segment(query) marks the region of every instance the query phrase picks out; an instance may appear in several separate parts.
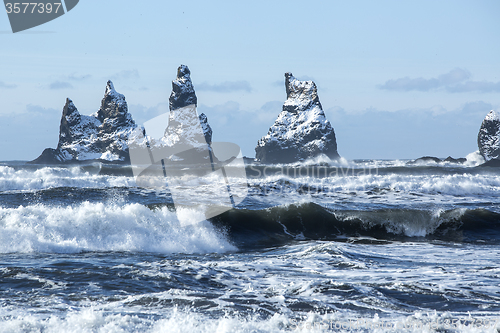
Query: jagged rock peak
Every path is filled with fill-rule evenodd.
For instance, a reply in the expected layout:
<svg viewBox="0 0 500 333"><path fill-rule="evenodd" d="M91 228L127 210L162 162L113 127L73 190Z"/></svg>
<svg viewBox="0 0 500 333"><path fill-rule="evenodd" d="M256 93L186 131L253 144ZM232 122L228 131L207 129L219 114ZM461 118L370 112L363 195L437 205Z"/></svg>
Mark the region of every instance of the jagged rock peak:
<svg viewBox="0 0 500 333"><path fill-rule="evenodd" d="M59 140L54 157L61 162L74 159L80 159L90 152L90 137L97 137L97 128L101 123L94 116L89 116L81 115L74 104L71 99L67 98L63 110L61 118L59 136ZM63 161L59 159L63 157Z"/></svg>
<svg viewBox="0 0 500 333"><path fill-rule="evenodd" d="M80 114L71 99L67 98L63 109L60 126L59 141L56 149L48 148L36 159L31 163L62 163L79 161L96 160L123 163L129 163L128 138L137 127L128 110L124 95L115 91L112 81L107 81L105 92L99 111L89 116Z"/></svg>
<svg viewBox="0 0 500 333"><path fill-rule="evenodd" d="M63 108L63 112L61 121L65 120L69 123L73 123L78 120L79 120L80 116L80 114L77 109L72 100L68 98L67 98L65 104Z"/></svg>
<svg viewBox="0 0 500 333"><path fill-rule="evenodd" d="M111 92L115 92L114 86L111 80L108 80L107 83L105 93L105 95L107 95Z"/></svg>
<svg viewBox="0 0 500 333"><path fill-rule="evenodd" d="M97 114L97 118L102 122L107 118L127 117L126 116L128 112L128 107L124 95L117 92L114 87L112 81L108 80L107 83L104 96L101 103L101 107Z"/></svg>
<svg viewBox="0 0 500 333"><path fill-rule="evenodd" d="M180 65L178 68L177 75L178 80L180 78L185 77L189 78L190 74L190 70L189 70L188 66L184 65Z"/></svg>
<svg viewBox="0 0 500 333"><path fill-rule="evenodd" d="M109 96L110 97L117 100L121 100L125 101L125 99L124 95L119 93L115 90L114 85L111 80L108 80L107 83L105 91L105 98Z"/></svg>
<svg viewBox="0 0 500 333"><path fill-rule="evenodd" d="M81 122L81 116L76 107L71 99L67 98L63 110L60 123L60 130L59 137L58 148L65 146L73 140L73 133L72 128Z"/></svg>
<svg viewBox="0 0 500 333"><path fill-rule="evenodd" d="M287 100L284 104L284 108L291 112L303 111L309 109L315 105L316 105L322 108L318 97L317 88L316 84L312 81L301 81L295 78L292 73L288 72L285 75L285 85L287 97Z"/></svg>
<svg viewBox="0 0 500 333"><path fill-rule="evenodd" d="M189 68L185 64L178 67L177 73L177 77L172 83L172 92L170 96L169 101L170 110L174 110L180 108L193 104L197 105L197 99L193 85L191 80Z"/></svg>
<svg viewBox="0 0 500 333"><path fill-rule="evenodd" d="M491 110L487 115L484 120L487 121L500 121L500 115L496 112L493 110Z"/></svg>
<svg viewBox="0 0 500 333"><path fill-rule="evenodd" d="M480 128L478 135L478 145L480 153L484 158L487 161L494 159L500 159L500 117L498 113L493 110L491 110L487 115L483 121Z"/></svg>
<svg viewBox="0 0 500 333"><path fill-rule="evenodd" d="M299 81L290 73L285 73L285 85L287 97L282 110L275 122L270 128L267 135L260 139L255 150L257 159L264 163L289 163L316 157L320 155L325 155L332 159L339 158L334 130L324 113L318 96L316 84L312 81Z"/></svg>
<svg viewBox="0 0 500 333"><path fill-rule="evenodd" d="M208 122L207 116L202 113L198 116L196 108L180 112L179 109L191 105L197 105L197 99L193 85L190 76L191 72L185 64L178 67L176 79L172 83L172 92L169 100L170 104L169 126L165 131L163 142L170 146L172 142L178 142L173 137L180 137L187 136L182 139L191 140L195 140L189 137L195 134L191 131L198 127L198 120L206 142L209 144L212 142L212 130ZM191 129L183 135L177 134L186 131L187 127Z"/></svg>

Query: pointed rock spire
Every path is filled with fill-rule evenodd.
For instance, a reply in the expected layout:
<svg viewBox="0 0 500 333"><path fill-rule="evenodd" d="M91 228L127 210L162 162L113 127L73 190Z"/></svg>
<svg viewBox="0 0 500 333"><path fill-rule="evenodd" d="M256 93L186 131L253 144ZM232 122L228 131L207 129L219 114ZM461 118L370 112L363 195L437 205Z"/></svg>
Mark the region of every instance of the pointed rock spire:
<svg viewBox="0 0 500 333"><path fill-rule="evenodd" d="M174 111L192 104L197 105L197 99L193 84L192 83L190 75L191 73L187 65L180 65L177 71L177 75L176 79L172 81L172 91L169 100L170 111L169 120L170 125L165 132L165 138L171 135L173 129L173 125L178 122L181 116ZM212 130L208 122L208 117L202 113L198 116L197 114L193 114L191 118L194 119L198 118L206 141L209 145L212 141Z"/></svg>
<svg viewBox="0 0 500 333"><path fill-rule="evenodd" d="M316 84L312 81L299 81L289 71L285 76L285 86L287 97L281 112L275 122L270 128L267 135L260 139L255 150L257 159L264 163L289 163L316 157L323 154L332 159L339 158L334 130L324 113L318 96Z"/></svg>
<svg viewBox="0 0 500 333"><path fill-rule="evenodd" d="M111 80L108 80L107 83L105 91L105 95L109 95L111 93L116 93L115 88L114 90L114 86Z"/></svg>
<svg viewBox="0 0 500 333"><path fill-rule="evenodd" d="M310 109L315 105L322 109L317 92L317 88L316 84L312 81L301 81L295 78L289 71L288 73L285 73L285 85L287 96L287 100L284 104L283 109L291 112L295 112L302 111Z"/></svg>
<svg viewBox="0 0 500 333"><path fill-rule="evenodd" d="M193 104L197 105L197 99L193 85L190 76L190 70L186 65L182 65L178 67L177 73L177 77L172 83L172 92L170 96L169 101L170 110L174 110L180 108Z"/></svg>
<svg viewBox="0 0 500 333"><path fill-rule="evenodd" d="M60 148L68 144L73 141L74 134L72 128L80 123L81 119L81 116L71 99L67 98L65 104L63 108L63 112L61 117L59 139L58 146L56 147Z"/></svg>
<svg viewBox="0 0 500 333"><path fill-rule="evenodd" d="M107 83L104 96L101 102L101 107L97 114L98 119L102 122L107 118L126 118L128 113L128 107L124 95L117 92L114 88L113 82L109 80Z"/></svg>

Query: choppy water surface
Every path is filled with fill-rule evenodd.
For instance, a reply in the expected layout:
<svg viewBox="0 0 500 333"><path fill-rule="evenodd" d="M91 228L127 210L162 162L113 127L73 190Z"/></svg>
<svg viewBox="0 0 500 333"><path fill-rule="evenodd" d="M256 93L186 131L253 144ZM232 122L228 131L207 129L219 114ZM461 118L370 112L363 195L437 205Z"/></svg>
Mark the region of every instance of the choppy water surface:
<svg viewBox="0 0 500 333"><path fill-rule="evenodd" d="M340 164L314 163L303 165L247 166L249 196L236 208L208 221L185 226L177 220L169 190L147 189L136 186L134 179L113 166L48 167L11 163L0 163L0 332L9 332L298 332L352 331L467 332L496 332L500 327L500 170L492 168L478 168L473 165L433 164L409 165L404 161L346 161ZM201 183L198 201L208 200L208 194Z"/></svg>

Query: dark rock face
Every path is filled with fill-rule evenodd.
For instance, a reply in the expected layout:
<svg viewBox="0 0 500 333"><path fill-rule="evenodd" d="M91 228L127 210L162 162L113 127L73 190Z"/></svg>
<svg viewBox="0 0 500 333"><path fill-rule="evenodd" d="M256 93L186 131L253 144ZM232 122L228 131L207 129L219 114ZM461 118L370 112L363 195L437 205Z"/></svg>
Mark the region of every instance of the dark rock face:
<svg viewBox="0 0 500 333"><path fill-rule="evenodd" d="M500 159L492 159L478 166L479 167L491 167L500 168Z"/></svg>
<svg viewBox="0 0 500 333"><path fill-rule="evenodd" d="M31 161L27 163L36 164L57 164L62 163L66 161L66 157L61 150L57 149L50 148L46 148L39 157L32 161Z"/></svg>
<svg viewBox="0 0 500 333"><path fill-rule="evenodd" d="M462 164L466 162L468 160L465 158L460 158L456 159L450 156L448 157L443 161L446 162L453 163L457 163Z"/></svg>
<svg viewBox="0 0 500 333"><path fill-rule="evenodd" d="M208 120L207 116L203 113L202 112L199 116L200 121L202 129L203 130L205 139L208 144L210 144L212 141L212 135L213 133L211 128L208 122Z"/></svg>
<svg viewBox="0 0 500 333"><path fill-rule="evenodd" d="M74 132L74 129L78 127L81 124L82 118L77 109L71 100L67 98L65 106L63 107L63 111L61 119L60 126L59 140L57 148L60 149L65 146L69 145L76 140L81 139L81 133Z"/></svg>
<svg viewBox="0 0 500 333"><path fill-rule="evenodd" d="M119 163L130 163L129 146L144 150L150 142L152 148L160 149L171 146L180 141L190 147L198 144L208 146L208 151L211 151L212 131L205 114L197 115L195 108L189 108L188 106L196 105L197 99L187 66L182 65L178 68L176 80L172 81L172 92L169 100L170 106L169 125L165 132L164 137L157 141L151 138L146 142L144 129L138 127L128 112L128 107L124 96L115 90L112 82L108 80L100 108L96 113L89 116L81 115L71 100L67 99L61 119L59 141L56 149L46 148L41 155L31 163L49 164L88 161L94 160ZM193 131L185 130L197 128L199 133L193 136Z"/></svg>
<svg viewBox="0 0 500 333"><path fill-rule="evenodd" d="M443 160L439 158L431 156L425 156L412 161L408 162L408 164L417 164L420 162L428 163L429 162L442 163L446 162L451 163L462 164L466 162L468 160L465 158L458 158L456 159L450 156Z"/></svg>
<svg viewBox="0 0 500 333"><path fill-rule="evenodd" d="M59 141L56 149L48 148L36 159L31 163L51 164L95 160L123 163L127 163L129 159L127 141L129 135L137 126L128 112L127 104L123 95L116 92L111 81L108 81L101 107L97 113L89 116L81 115L71 100L67 99L62 114L60 128Z"/></svg>
<svg viewBox="0 0 500 333"><path fill-rule="evenodd" d="M282 110L274 124L270 128L268 134L259 140L256 149L256 159L263 163L290 163L316 157L323 154L332 159L338 159L337 144L334 130L324 113L318 96L316 84L312 81L299 81L290 73L285 73L285 85L287 97Z"/></svg>
<svg viewBox="0 0 500 333"><path fill-rule="evenodd" d="M496 112L492 110L488 114L483 121L480 128L478 135L478 143L479 151L486 161L494 159L500 159L500 116Z"/></svg>
<svg viewBox="0 0 500 333"><path fill-rule="evenodd" d="M101 103L101 107L97 113L97 118L102 122L98 129L98 137L94 144L98 151L102 153L101 159L112 161L119 161L128 162L129 158L127 142L129 135L137 126L128 111L128 107L124 95L117 93L111 81L108 81L103 99Z"/></svg>
<svg viewBox="0 0 500 333"><path fill-rule="evenodd" d="M414 161L414 163L423 162L430 162L441 163L442 161L442 160L436 157L429 156L425 156L420 158L419 158Z"/></svg>
<svg viewBox="0 0 500 333"><path fill-rule="evenodd" d="M170 110L173 110L187 106L192 104L197 105L197 99L193 85L190 76L190 71L188 67L184 65L180 65L178 69L177 74L177 78L172 83L172 92L170 96L169 101Z"/></svg>
<svg viewBox="0 0 500 333"><path fill-rule="evenodd" d="M161 138L154 138L148 132L148 127L144 130L137 128L128 140L134 141L130 146L133 165L153 163L157 164L160 160L168 168L195 164L211 166L211 163L218 160L211 154L212 130L205 114L198 115L196 108L197 97L190 76L190 72L187 66L181 65L178 69L176 78L172 83L172 91L169 101L170 110L168 124Z"/></svg>
<svg viewBox="0 0 500 333"><path fill-rule="evenodd" d="M179 117L184 118L184 123L190 115L180 115L176 110L192 105L197 106L197 99L193 85L190 76L190 69L185 65L180 65L177 71L177 78L172 83L172 91L169 100L170 113L169 118L169 126L165 132L165 137L171 135L179 122ZM209 145L212 141L212 130L208 122L207 116L203 113L198 116L193 115L193 118L198 118L206 141ZM195 127L194 123L189 126Z"/></svg>

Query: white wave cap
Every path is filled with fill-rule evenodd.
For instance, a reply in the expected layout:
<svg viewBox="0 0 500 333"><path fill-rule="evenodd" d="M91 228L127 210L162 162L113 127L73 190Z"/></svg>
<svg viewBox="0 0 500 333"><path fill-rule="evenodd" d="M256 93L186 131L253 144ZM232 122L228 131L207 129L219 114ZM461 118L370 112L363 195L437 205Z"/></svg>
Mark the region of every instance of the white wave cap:
<svg viewBox="0 0 500 333"><path fill-rule="evenodd" d="M218 253L237 250L207 221L186 227L180 224L174 212L169 211L167 207L155 210L151 210L141 204L128 204L123 206L84 202L78 205L65 207L56 207L41 205L13 208L0 208L0 253L76 253L86 251L121 251L171 253Z"/></svg>

